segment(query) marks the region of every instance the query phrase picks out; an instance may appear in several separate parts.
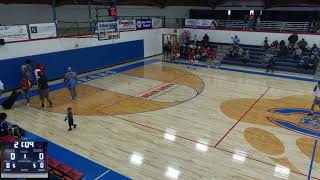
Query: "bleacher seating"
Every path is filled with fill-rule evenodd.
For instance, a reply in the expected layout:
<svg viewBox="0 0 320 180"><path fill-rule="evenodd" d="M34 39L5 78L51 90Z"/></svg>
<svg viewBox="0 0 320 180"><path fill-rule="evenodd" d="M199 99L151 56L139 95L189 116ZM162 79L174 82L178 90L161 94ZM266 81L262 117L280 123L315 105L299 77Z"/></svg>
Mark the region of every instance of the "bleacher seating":
<svg viewBox="0 0 320 180"><path fill-rule="evenodd" d="M250 53L250 62L248 63L243 63L240 59L240 57L237 57L233 58L225 56L222 61L222 64L226 64L240 66L244 66L256 68L266 68L266 64L263 64L260 57L264 55L265 51L264 47L260 46L246 45L241 45L239 46L243 49L249 49ZM275 71L283 71L297 73L312 74L316 73L311 69L306 70L298 69L298 62L292 57L294 56L290 54L285 57L276 57ZM232 45L230 44L223 44L226 45Z"/></svg>

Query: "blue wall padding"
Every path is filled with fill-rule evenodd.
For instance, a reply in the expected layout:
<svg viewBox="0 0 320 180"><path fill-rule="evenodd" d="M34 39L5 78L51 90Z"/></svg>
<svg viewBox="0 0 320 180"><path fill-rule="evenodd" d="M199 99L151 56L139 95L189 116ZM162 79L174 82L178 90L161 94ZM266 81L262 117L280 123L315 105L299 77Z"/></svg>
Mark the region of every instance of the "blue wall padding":
<svg viewBox="0 0 320 180"><path fill-rule="evenodd" d="M137 41L132 41L120 43L76 49L44 54L22 57L10 59L0 60L0 79L5 85L5 90L9 90L19 88L22 75L20 68L22 63L27 59L31 59L34 68L37 63L42 63L46 66L47 78L50 80L61 78L65 73L68 66L72 67L75 72L80 73L115 65L138 59L144 58L144 44L143 40L135 40Z"/></svg>

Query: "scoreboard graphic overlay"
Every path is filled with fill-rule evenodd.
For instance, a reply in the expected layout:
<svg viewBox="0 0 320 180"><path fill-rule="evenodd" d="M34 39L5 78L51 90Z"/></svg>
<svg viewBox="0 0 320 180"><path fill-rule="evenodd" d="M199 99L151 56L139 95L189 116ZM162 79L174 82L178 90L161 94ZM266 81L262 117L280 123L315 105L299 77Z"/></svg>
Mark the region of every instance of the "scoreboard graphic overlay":
<svg viewBox="0 0 320 180"><path fill-rule="evenodd" d="M48 156L47 158L48 142L40 142L24 141L20 142L16 141L17 142L11 142L1 143L1 153L2 157L1 162L1 178L48 178Z"/></svg>

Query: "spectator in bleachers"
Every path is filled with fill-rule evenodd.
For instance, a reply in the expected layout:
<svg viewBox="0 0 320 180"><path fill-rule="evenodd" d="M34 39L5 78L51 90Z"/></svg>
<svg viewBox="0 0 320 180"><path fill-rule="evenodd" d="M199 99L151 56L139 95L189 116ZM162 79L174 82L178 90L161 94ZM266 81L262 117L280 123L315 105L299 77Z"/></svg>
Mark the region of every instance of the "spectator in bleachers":
<svg viewBox="0 0 320 180"><path fill-rule="evenodd" d="M27 59L21 67L21 71L22 71L24 77L28 79L28 80L32 82L32 69L31 60L28 59L28 61Z"/></svg>
<svg viewBox="0 0 320 180"><path fill-rule="evenodd" d="M280 46L278 41L277 40L272 42L271 46L270 46L273 51L277 51L277 53L280 49Z"/></svg>
<svg viewBox="0 0 320 180"><path fill-rule="evenodd" d="M244 50L240 47L237 54L238 55L241 57L244 55Z"/></svg>
<svg viewBox="0 0 320 180"><path fill-rule="evenodd" d="M295 32L293 35L289 36L288 40L289 42L288 48L292 50L294 49L295 45L298 40L298 36Z"/></svg>
<svg viewBox="0 0 320 180"><path fill-rule="evenodd" d="M8 126L6 122L7 116L7 114L5 113L0 113L0 137L3 137L8 135L9 134L8 130Z"/></svg>
<svg viewBox="0 0 320 180"><path fill-rule="evenodd" d="M268 73L271 69L272 74L274 72L275 60L275 59L273 56L269 58L267 62L266 72Z"/></svg>
<svg viewBox="0 0 320 180"><path fill-rule="evenodd" d="M310 58L306 55L305 55L301 56L301 57L298 62L298 68L304 71L308 69L309 59Z"/></svg>
<svg viewBox="0 0 320 180"><path fill-rule="evenodd" d="M236 34L235 37L231 37L232 41L233 39L233 44L235 45L239 45L240 44L240 40Z"/></svg>
<svg viewBox="0 0 320 180"><path fill-rule="evenodd" d="M283 39L280 43L280 50L279 55L280 57L287 56L287 50L288 52L287 47L284 40Z"/></svg>
<svg viewBox="0 0 320 180"><path fill-rule="evenodd" d="M204 61L208 61L207 60L209 56L209 49L210 51L209 47L205 47L207 46L203 47L202 52L202 58Z"/></svg>
<svg viewBox="0 0 320 180"><path fill-rule="evenodd" d="M298 42L298 45L301 50L302 48L302 51L305 51L307 47L308 44L304 39L303 37L302 40Z"/></svg>
<svg viewBox="0 0 320 180"><path fill-rule="evenodd" d="M206 33L203 38L203 45L206 46L209 42L209 37L207 33Z"/></svg>
<svg viewBox="0 0 320 180"><path fill-rule="evenodd" d="M319 51L318 46L317 48L317 44L313 44L312 48L311 49L311 54L316 55L318 55Z"/></svg>
<svg viewBox="0 0 320 180"><path fill-rule="evenodd" d="M4 85L2 81L0 79L0 97L1 97L4 91Z"/></svg>
<svg viewBox="0 0 320 180"><path fill-rule="evenodd" d="M301 49L298 47L295 51L295 55L294 56L297 61L299 61L301 59L302 53L302 49Z"/></svg>
<svg viewBox="0 0 320 180"><path fill-rule="evenodd" d="M265 50L269 49L270 45L269 47L268 39L269 38L265 37L264 42L264 46Z"/></svg>
<svg viewBox="0 0 320 180"><path fill-rule="evenodd" d="M248 63L250 61L250 57L249 50L248 48L247 51L246 49L241 57L242 62L244 63Z"/></svg>
<svg viewBox="0 0 320 180"><path fill-rule="evenodd" d="M181 49L181 58L182 58L186 59L188 56L188 48L186 44L183 44L182 48Z"/></svg>
<svg viewBox="0 0 320 180"><path fill-rule="evenodd" d="M318 61L318 56L313 54L310 56L310 59L308 65L309 69L311 69L315 70L319 60Z"/></svg>

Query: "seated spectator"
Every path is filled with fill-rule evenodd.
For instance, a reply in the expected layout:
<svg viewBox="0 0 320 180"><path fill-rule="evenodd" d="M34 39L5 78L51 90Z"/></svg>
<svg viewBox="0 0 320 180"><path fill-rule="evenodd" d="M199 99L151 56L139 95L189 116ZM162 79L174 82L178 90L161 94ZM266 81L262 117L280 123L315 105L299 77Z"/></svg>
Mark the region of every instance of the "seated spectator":
<svg viewBox="0 0 320 180"><path fill-rule="evenodd" d="M313 44L313 45L311 49L311 54L316 55L318 55L319 51L319 50L316 44Z"/></svg>
<svg viewBox="0 0 320 180"><path fill-rule="evenodd" d="M302 49L301 49L298 47L295 51L295 55L294 55L296 60L300 61L298 60L301 58L302 54Z"/></svg>
<svg viewBox="0 0 320 180"><path fill-rule="evenodd" d="M302 48L302 51L305 51L308 44L304 39L303 37L302 40L298 42L298 45L301 50Z"/></svg>
<svg viewBox="0 0 320 180"><path fill-rule="evenodd" d="M280 49L280 47L278 41L276 40L277 41L273 41L270 47L273 51L279 51Z"/></svg>
<svg viewBox="0 0 320 180"><path fill-rule="evenodd" d="M209 43L209 36L206 34L208 33L206 33L203 38L203 44L205 45Z"/></svg>
<svg viewBox="0 0 320 180"><path fill-rule="evenodd" d="M5 113L0 113L0 137L3 137L9 134L8 130L8 126L6 122L7 116L7 114Z"/></svg>
<svg viewBox="0 0 320 180"><path fill-rule="evenodd" d="M238 51L237 55L241 57L244 55L244 50L240 47Z"/></svg>
<svg viewBox="0 0 320 180"><path fill-rule="evenodd" d="M279 56L282 57L287 56L288 51L287 46L286 46L284 41L282 40L280 43L280 49Z"/></svg>
<svg viewBox="0 0 320 180"><path fill-rule="evenodd" d="M292 50L293 49L295 45L298 40L298 36L295 32L293 35L289 36L288 40L289 42L288 48Z"/></svg>
<svg viewBox="0 0 320 180"><path fill-rule="evenodd" d="M265 37L264 42L264 47L266 51L269 47L270 47L268 43L268 39L269 38Z"/></svg>
<svg viewBox="0 0 320 180"><path fill-rule="evenodd" d="M301 56L301 57L298 62L298 68L305 71L306 70L308 69L309 59L309 57L305 55Z"/></svg>
<svg viewBox="0 0 320 180"><path fill-rule="evenodd" d="M181 58L182 58L186 59L188 56L188 46L187 48L186 44L183 44L182 48L181 49Z"/></svg>
<svg viewBox="0 0 320 180"><path fill-rule="evenodd" d="M0 97L1 97L4 91L4 85L0 79Z"/></svg>
<svg viewBox="0 0 320 180"><path fill-rule="evenodd" d="M318 63L318 56L312 54L310 57L309 63L308 64L308 68L311 69L315 70Z"/></svg>
<svg viewBox="0 0 320 180"><path fill-rule="evenodd" d="M240 44L240 40L236 34L235 37L231 37L232 41L233 39L233 44L235 45L239 45Z"/></svg>
<svg viewBox="0 0 320 180"><path fill-rule="evenodd" d="M209 56L209 47L203 47L202 52L202 57L204 60L208 60L207 59Z"/></svg>
<svg viewBox="0 0 320 180"><path fill-rule="evenodd" d="M250 56L248 48L247 51L246 49L241 57L242 62L244 63L248 63L250 60Z"/></svg>

